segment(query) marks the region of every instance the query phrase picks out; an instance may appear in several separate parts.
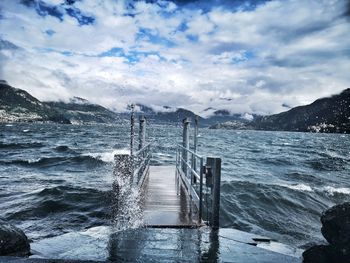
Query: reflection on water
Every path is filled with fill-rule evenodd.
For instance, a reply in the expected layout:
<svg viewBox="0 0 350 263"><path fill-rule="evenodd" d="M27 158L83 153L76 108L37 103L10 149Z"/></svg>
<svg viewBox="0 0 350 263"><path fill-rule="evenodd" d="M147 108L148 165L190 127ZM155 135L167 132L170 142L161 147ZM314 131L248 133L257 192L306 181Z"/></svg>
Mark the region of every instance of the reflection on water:
<svg viewBox="0 0 350 263"><path fill-rule="evenodd" d="M210 231L206 228L198 229L179 229L165 228L161 229L147 228L139 228L115 232L109 236L108 248L108 260L115 262L162 262L162 260L168 262L216 262L220 261L219 248L219 240L218 231Z"/></svg>

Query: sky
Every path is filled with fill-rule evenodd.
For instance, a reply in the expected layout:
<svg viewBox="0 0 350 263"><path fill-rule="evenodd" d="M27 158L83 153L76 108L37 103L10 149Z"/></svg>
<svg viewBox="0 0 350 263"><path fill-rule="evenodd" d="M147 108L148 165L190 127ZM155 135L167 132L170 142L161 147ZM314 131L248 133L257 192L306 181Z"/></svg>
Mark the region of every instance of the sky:
<svg viewBox="0 0 350 263"><path fill-rule="evenodd" d="M261 114L271 114L281 112L293 107L310 103L316 99L338 93L350 86L350 2L346 0L241 0L175 1L55 0L0 0L0 77L16 88L24 89L39 99L45 101L69 100L72 96L79 96L114 110L123 111L129 103L140 103L161 111L166 106L187 108L203 116L210 114L215 110L225 109L232 113Z"/></svg>

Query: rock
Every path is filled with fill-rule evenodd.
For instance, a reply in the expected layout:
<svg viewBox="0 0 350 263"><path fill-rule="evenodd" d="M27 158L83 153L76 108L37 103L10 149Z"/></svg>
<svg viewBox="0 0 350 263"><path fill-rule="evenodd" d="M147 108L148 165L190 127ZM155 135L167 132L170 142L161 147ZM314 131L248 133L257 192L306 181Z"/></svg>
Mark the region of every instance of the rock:
<svg viewBox="0 0 350 263"><path fill-rule="evenodd" d="M321 218L322 226L321 231L326 240L332 245L338 248L350 250L350 203L348 202L333 207L327 210L322 214Z"/></svg>
<svg viewBox="0 0 350 263"><path fill-rule="evenodd" d="M304 251L302 255L303 257L303 262L306 263L330 263L334 262L339 263L350 263L350 258L348 253L341 250L336 249L334 246L330 245L316 245Z"/></svg>
<svg viewBox="0 0 350 263"><path fill-rule="evenodd" d="M327 251L327 247L329 246L323 245L315 245L317 246L312 246L312 247L304 251L302 255L303 257L303 262L306 263L318 262L319 263L325 263L330 262L329 256Z"/></svg>
<svg viewBox="0 0 350 263"><path fill-rule="evenodd" d="M0 219L0 256L10 255L13 256L28 256L30 253L30 245L28 239L22 230Z"/></svg>
<svg viewBox="0 0 350 263"><path fill-rule="evenodd" d="M350 263L350 203L349 202L334 206L322 213L321 219L322 225L321 231L326 240L329 242L329 245L317 245L310 248L304 251L303 256L303 262L308 263L314 262L319 263L329 262Z"/></svg>

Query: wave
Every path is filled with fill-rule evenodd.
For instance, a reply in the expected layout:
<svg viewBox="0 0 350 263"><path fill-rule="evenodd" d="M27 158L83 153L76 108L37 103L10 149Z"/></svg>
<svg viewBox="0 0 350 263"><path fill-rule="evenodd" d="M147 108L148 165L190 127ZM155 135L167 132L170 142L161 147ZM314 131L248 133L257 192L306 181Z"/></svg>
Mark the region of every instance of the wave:
<svg viewBox="0 0 350 263"><path fill-rule="evenodd" d="M34 232L39 231L41 237L59 235L65 232L80 229L82 225L87 228L98 225L104 225L108 223L110 217L111 191L101 191L96 189L70 186L57 186L55 187L47 187L30 193L30 195L26 195L24 199L16 201L19 205L10 212L7 212L4 216L6 220L14 220L20 222L31 222L29 231L35 228ZM29 227L24 225L24 228Z"/></svg>
<svg viewBox="0 0 350 263"><path fill-rule="evenodd" d="M319 171L340 171L346 169L347 160L343 158L339 157L331 156L327 156L329 157L324 157L310 160L306 162L312 168Z"/></svg>
<svg viewBox="0 0 350 263"><path fill-rule="evenodd" d="M304 184L293 184L289 185L285 184L280 184L279 186L285 187L290 189L300 191L307 192L311 192L315 191L308 185Z"/></svg>
<svg viewBox="0 0 350 263"><path fill-rule="evenodd" d="M81 155L82 156L68 157L44 157L34 160L18 160L4 161L0 161L0 164L13 165L17 165L29 167L46 167L71 164L69 165L81 165L79 164L90 166L97 166L106 164L107 163L98 158L95 158L91 156L87 156Z"/></svg>
<svg viewBox="0 0 350 263"><path fill-rule="evenodd" d="M117 149L109 152L97 153L89 153L85 156L89 156L91 157L102 161L106 163L113 163L114 161L114 156L117 154L123 154L128 155L130 154L130 150L126 148L121 148L123 149Z"/></svg>
<svg viewBox="0 0 350 263"><path fill-rule="evenodd" d="M54 150L58 152L74 153L76 152L67 146L65 145L61 145L54 148Z"/></svg>
<svg viewBox="0 0 350 263"><path fill-rule="evenodd" d="M323 190L327 193L332 196L336 194L339 194L350 195L350 188L337 188L330 186L325 186L327 187L323 187Z"/></svg>
<svg viewBox="0 0 350 263"><path fill-rule="evenodd" d="M0 149L18 149L35 148L39 148L44 147L44 144L38 142L26 143L4 143L0 142Z"/></svg>
<svg viewBox="0 0 350 263"><path fill-rule="evenodd" d="M41 218L53 213L59 213L68 211L85 212L100 211L104 204L107 204L107 208L109 204L104 201L110 196L110 192L100 191L96 189L67 186L58 186L47 188L32 192L30 197L27 197L33 201L20 207L24 208L10 215L10 219L20 219L30 217Z"/></svg>

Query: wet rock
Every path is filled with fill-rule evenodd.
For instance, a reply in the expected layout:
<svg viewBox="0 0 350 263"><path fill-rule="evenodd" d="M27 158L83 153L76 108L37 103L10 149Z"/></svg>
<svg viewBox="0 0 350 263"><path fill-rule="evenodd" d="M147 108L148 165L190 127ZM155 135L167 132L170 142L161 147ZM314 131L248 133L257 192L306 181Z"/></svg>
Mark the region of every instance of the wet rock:
<svg viewBox="0 0 350 263"><path fill-rule="evenodd" d="M348 202L333 207L327 210L322 214L321 219L322 225L321 232L325 238L330 244L343 249L350 248L350 203Z"/></svg>
<svg viewBox="0 0 350 263"><path fill-rule="evenodd" d="M316 245L304 251L302 255L303 257L303 262L306 263L333 263L331 262L338 263L350 263L350 257L347 251L339 250L335 247L331 245Z"/></svg>
<svg viewBox="0 0 350 263"><path fill-rule="evenodd" d="M0 219L0 256L10 255L13 256L28 256L30 253L30 245L28 240L26 236L23 231L16 227Z"/></svg>
<svg viewBox="0 0 350 263"><path fill-rule="evenodd" d="M316 245L304 251L303 256L303 262L308 263L314 262L320 263L327 262L350 263L350 203L348 202L333 207L327 210L322 214L321 219L322 226L321 231L326 240L329 242L329 245Z"/></svg>

